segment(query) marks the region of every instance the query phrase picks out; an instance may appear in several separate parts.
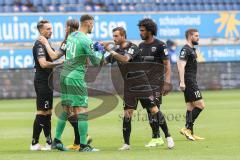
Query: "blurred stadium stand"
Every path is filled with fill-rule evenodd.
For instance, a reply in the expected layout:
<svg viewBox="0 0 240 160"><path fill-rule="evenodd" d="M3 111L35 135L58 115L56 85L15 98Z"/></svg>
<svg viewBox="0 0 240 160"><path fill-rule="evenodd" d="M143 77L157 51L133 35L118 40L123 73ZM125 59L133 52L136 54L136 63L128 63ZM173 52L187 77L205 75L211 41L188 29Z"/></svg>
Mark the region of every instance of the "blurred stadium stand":
<svg viewBox="0 0 240 160"><path fill-rule="evenodd" d="M0 13L13 12L135 12L156 11L209 11L240 10L240 0L0 0Z"/></svg>

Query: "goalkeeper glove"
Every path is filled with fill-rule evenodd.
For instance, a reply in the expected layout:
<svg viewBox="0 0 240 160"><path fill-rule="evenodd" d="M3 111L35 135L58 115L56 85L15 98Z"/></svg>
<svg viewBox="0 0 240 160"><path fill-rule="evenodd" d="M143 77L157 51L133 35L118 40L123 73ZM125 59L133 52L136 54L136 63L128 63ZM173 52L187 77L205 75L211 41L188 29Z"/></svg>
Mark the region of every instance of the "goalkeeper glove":
<svg viewBox="0 0 240 160"><path fill-rule="evenodd" d="M103 44L102 46L99 42L95 42L93 46L94 46L94 50L97 51L101 52L103 54L107 51L105 50Z"/></svg>

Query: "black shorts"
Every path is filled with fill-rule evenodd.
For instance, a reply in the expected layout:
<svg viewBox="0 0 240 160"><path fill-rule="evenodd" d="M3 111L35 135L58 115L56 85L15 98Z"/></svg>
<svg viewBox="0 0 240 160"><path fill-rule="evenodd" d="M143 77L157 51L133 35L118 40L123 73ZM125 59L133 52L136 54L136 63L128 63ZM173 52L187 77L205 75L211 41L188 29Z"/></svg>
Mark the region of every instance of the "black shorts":
<svg viewBox="0 0 240 160"><path fill-rule="evenodd" d="M162 97L150 97L152 98L136 99L128 99L127 102L129 103L126 103L126 99L124 97L124 110L131 109L132 109L136 110L137 108L138 102L139 100L143 108L147 108L145 109L151 108L155 106L158 106L156 107L160 108L160 104L162 103Z"/></svg>
<svg viewBox="0 0 240 160"><path fill-rule="evenodd" d="M199 89L197 84L194 84L190 85L186 85L186 87L184 93L185 101L186 103L191 102L192 102L202 99L202 95Z"/></svg>
<svg viewBox="0 0 240 160"><path fill-rule="evenodd" d="M44 111L45 111L49 110L53 108L53 91L50 89L47 81L39 81L35 80L34 83L34 85L36 93L37 99L36 97L36 102L37 110Z"/></svg>

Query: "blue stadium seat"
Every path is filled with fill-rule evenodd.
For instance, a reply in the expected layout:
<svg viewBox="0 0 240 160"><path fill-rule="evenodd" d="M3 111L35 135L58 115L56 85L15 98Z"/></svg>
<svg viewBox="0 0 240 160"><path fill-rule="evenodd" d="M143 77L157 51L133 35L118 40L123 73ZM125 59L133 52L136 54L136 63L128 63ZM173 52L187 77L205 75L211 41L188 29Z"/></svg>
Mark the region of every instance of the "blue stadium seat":
<svg viewBox="0 0 240 160"><path fill-rule="evenodd" d="M104 0L104 3L107 7L109 4L113 4L113 0Z"/></svg>
<svg viewBox="0 0 240 160"><path fill-rule="evenodd" d="M174 8L175 11L180 11L181 9L181 4L179 3L175 3Z"/></svg>
<svg viewBox="0 0 240 160"><path fill-rule="evenodd" d="M0 1L0 6L2 6L5 4L3 0ZM3 12L3 9L4 8L0 7L0 10L1 8Z"/></svg>
<svg viewBox="0 0 240 160"><path fill-rule="evenodd" d="M180 1L182 0L175 0L174 3L178 5L183 3ZM156 3L159 3L157 4L161 3L161 0L156 0Z"/></svg>
<svg viewBox="0 0 240 160"><path fill-rule="evenodd" d="M44 10L43 6L39 5L35 8L37 8L37 12L44 12Z"/></svg>
<svg viewBox="0 0 240 160"><path fill-rule="evenodd" d="M77 11L80 12L84 12L85 10L84 5L81 5L81 4L77 6Z"/></svg>
<svg viewBox="0 0 240 160"><path fill-rule="evenodd" d="M101 4L102 2L104 5L105 0L99 0Z"/></svg>
<svg viewBox="0 0 240 160"><path fill-rule="evenodd" d="M184 11L189 11L189 5L185 4L182 4L181 6L181 10Z"/></svg>
<svg viewBox="0 0 240 160"><path fill-rule="evenodd" d="M125 5L128 4L130 4L130 0L121 0L121 3Z"/></svg>
<svg viewBox="0 0 240 160"><path fill-rule="evenodd" d="M3 13L4 11L3 6L0 6L0 13Z"/></svg>
<svg viewBox="0 0 240 160"><path fill-rule="evenodd" d="M95 4L99 4L100 2L100 0L93 0L91 1Z"/></svg>
<svg viewBox="0 0 240 160"><path fill-rule="evenodd" d="M222 11L225 10L226 10L225 5L221 3L219 3L218 6L218 10Z"/></svg>
<svg viewBox="0 0 240 160"><path fill-rule="evenodd" d="M85 0L77 0L77 3L80 4L84 4L85 2Z"/></svg>
<svg viewBox="0 0 240 160"><path fill-rule="evenodd" d="M155 0L145 0L145 2L143 3L154 4L155 2Z"/></svg>
<svg viewBox="0 0 240 160"><path fill-rule="evenodd" d="M218 2L215 0L208 0L208 3L212 4L216 4Z"/></svg>
<svg viewBox="0 0 240 160"><path fill-rule="evenodd" d="M159 11L159 4L152 4L152 11Z"/></svg>
<svg viewBox="0 0 240 160"><path fill-rule="evenodd" d="M71 6L64 6L64 12L71 12Z"/></svg>
<svg viewBox="0 0 240 160"><path fill-rule="evenodd" d="M204 2L201 0L193 0L193 2L191 3L196 4L202 4Z"/></svg>
<svg viewBox="0 0 240 160"><path fill-rule="evenodd" d="M185 4L189 4L188 5L193 3L192 0L185 0Z"/></svg>
<svg viewBox="0 0 240 160"><path fill-rule="evenodd" d="M225 0L216 0L216 3L221 4L225 3Z"/></svg>
<svg viewBox="0 0 240 160"><path fill-rule="evenodd" d="M107 9L110 13L111 12L115 11L115 5L114 4L111 4L107 5Z"/></svg>
<svg viewBox="0 0 240 160"><path fill-rule="evenodd" d="M146 0L139 0L138 3L145 3Z"/></svg>
<svg viewBox="0 0 240 160"><path fill-rule="evenodd" d="M165 7L166 9L165 5L161 4L159 5L158 6L158 10L161 11L165 11Z"/></svg>
<svg viewBox="0 0 240 160"><path fill-rule="evenodd" d="M204 9L202 4L196 4L196 7L197 11L203 11Z"/></svg>
<svg viewBox="0 0 240 160"><path fill-rule="evenodd" d="M210 5L211 4L206 3L208 4L204 4L203 7L205 11L209 11L212 10L212 9Z"/></svg>
<svg viewBox="0 0 240 160"><path fill-rule="evenodd" d="M51 3L51 1L49 0L42 0L42 5L45 6L52 4Z"/></svg>
<svg viewBox="0 0 240 160"><path fill-rule="evenodd" d="M188 7L189 5L189 10L192 11L196 11L197 9L196 10L196 5L194 4L189 4Z"/></svg>
<svg viewBox="0 0 240 160"><path fill-rule="evenodd" d="M60 4L68 4L68 0L60 0Z"/></svg>
<svg viewBox="0 0 240 160"><path fill-rule="evenodd" d="M240 9L240 4L234 3L233 6L233 10L239 11Z"/></svg>
<svg viewBox="0 0 240 160"><path fill-rule="evenodd" d="M233 5L231 4L226 4L226 10L231 11L229 10L233 10Z"/></svg>
<svg viewBox="0 0 240 160"><path fill-rule="evenodd" d="M71 7L71 11L68 12L77 12L78 9L76 5L75 5Z"/></svg>
<svg viewBox="0 0 240 160"><path fill-rule="evenodd" d="M33 0L33 5L39 7L37 6L42 5L42 0Z"/></svg>
<svg viewBox="0 0 240 160"><path fill-rule="evenodd" d="M152 7L151 4L147 3L146 3L142 5L143 7L143 11L149 12L147 11L152 11Z"/></svg>
<svg viewBox="0 0 240 160"><path fill-rule="evenodd" d="M172 4L168 3L165 7L165 10L168 11L174 11L174 6Z"/></svg>
<svg viewBox="0 0 240 160"><path fill-rule="evenodd" d="M60 5L60 0L48 0L51 2L48 2L52 5Z"/></svg>
<svg viewBox="0 0 240 160"><path fill-rule="evenodd" d="M121 0L112 0L113 5L114 4L118 4L121 3Z"/></svg>
<svg viewBox="0 0 240 160"><path fill-rule="evenodd" d="M12 12L13 12L13 6L5 5L3 8L4 12L9 12L7 13Z"/></svg>
<svg viewBox="0 0 240 160"><path fill-rule="evenodd" d="M236 0L228 0L228 3L233 4L231 3L236 3Z"/></svg>
<svg viewBox="0 0 240 160"><path fill-rule="evenodd" d="M168 0L162 0L162 2L160 2L164 5L167 5L168 4Z"/></svg>
<svg viewBox="0 0 240 160"><path fill-rule="evenodd" d="M138 2L138 0L131 0L133 4L137 4Z"/></svg>
<svg viewBox="0 0 240 160"><path fill-rule="evenodd" d="M140 3L135 6L136 7L136 11L139 12L143 11L144 9L143 10L143 5L141 5Z"/></svg>
<svg viewBox="0 0 240 160"><path fill-rule="evenodd" d="M4 1L4 4L9 6L14 4L14 0L1 0Z"/></svg>
<svg viewBox="0 0 240 160"><path fill-rule="evenodd" d="M78 4L78 0L68 0L68 4Z"/></svg>
<svg viewBox="0 0 240 160"><path fill-rule="evenodd" d="M216 11L218 10L218 8L217 4L212 3L211 5L210 3L211 9L211 10Z"/></svg>

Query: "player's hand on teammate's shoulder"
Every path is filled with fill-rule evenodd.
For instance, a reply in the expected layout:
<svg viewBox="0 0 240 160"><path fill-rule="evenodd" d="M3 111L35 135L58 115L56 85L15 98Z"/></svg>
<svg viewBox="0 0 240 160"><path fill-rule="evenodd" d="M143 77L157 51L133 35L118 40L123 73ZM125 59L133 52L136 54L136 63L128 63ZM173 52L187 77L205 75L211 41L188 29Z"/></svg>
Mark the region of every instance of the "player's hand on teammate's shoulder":
<svg viewBox="0 0 240 160"><path fill-rule="evenodd" d="M185 91L185 89L186 87L184 82L180 82L180 89L181 91Z"/></svg>
<svg viewBox="0 0 240 160"><path fill-rule="evenodd" d="M48 40L43 36L39 36L38 39L43 45L47 45L48 44Z"/></svg>

